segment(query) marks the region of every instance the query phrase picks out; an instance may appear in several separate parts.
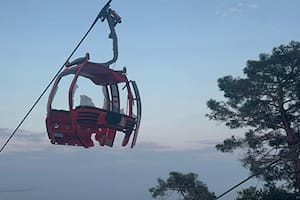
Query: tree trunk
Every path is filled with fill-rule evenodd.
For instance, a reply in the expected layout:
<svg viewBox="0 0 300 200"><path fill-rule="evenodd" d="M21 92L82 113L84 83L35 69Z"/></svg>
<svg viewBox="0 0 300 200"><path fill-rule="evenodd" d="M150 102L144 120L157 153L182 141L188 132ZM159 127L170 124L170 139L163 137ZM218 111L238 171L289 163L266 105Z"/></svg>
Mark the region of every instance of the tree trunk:
<svg viewBox="0 0 300 200"><path fill-rule="evenodd" d="M294 132L290 127L287 131L287 138L288 146L290 151L294 151L296 152L292 153L291 158L293 163L295 175L295 180L294 186L296 194L296 199L298 199L300 200L300 148L298 144L297 138ZM295 147L297 147L296 151L295 148Z"/></svg>
<svg viewBox="0 0 300 200"><path fill-rule="evenodd" d="M280 106L279 107L281 114L283 125L287 136L287 140L289 151L294 151L294 153L292 153L290 157L293 163L295 176L294 177L294 187L296 194L296 199L298 199L300 200L300 147L298 147L298 143L300 142L298 139L294 130L291 126L290 122L287 119L286 115L286 111L284 108L283 102L281 98ZM297 147L296 151L295 148L295 147Z"/></svg>
<svg viewBox="0 0 300 200"><path fill-rule="evenodd" d="M299 146L298 149L294 156L293 155L294 159L293 162L294 160L295 176L295 180L296 178L295 182L296 198L297 199L299 199L300 200L300 166L299 151Z"/></svg>

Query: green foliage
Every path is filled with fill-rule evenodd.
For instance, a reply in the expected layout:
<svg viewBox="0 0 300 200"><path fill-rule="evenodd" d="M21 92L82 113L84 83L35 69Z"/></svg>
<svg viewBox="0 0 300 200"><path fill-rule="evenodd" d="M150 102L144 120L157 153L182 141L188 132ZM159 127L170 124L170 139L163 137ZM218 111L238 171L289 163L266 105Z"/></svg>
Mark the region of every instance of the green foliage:
<svg viewBox="0 0 300 200"><path fill-rule="evenodd" d="M177 172L172 172L169 174L169 178L165 181L160 178L158 178L158 185L149 189L149 191L151 194L153 198L159 198L159 197L163 199L165 196L166 200L170 194L171 195L172 192L176 192L182 199L187 200L211 200L215 199L215 197L214 193L209 192L209 191L206 185L197 179L198 177L196 174L192 173L184 174Z"/></svg>
<svg viewBox="0 0 300 200"><path fill-rule="evenodd" d="M257 190L256 187L249 187L249 188L242 190L244 191L238 192L238 196L236 200L261 200L261 191Z"/></svg>
<svg viewBox="0 0 300 200"><path fill-rule="evenodd" d="M290 193L281 188L277 188L274 186L270 186L272 187L265 187L262 189L258 189L255 187L250 187L240 192L238 192L238 197L235 199L238 200L295 200L296 198L295 194Z"/></svg>
<svg viewBox="0 0 300 200"><path fill-rule="evenodd" d="M209 119L222 122L231 129L240 129L245 130L245 136L240 138L233 136L225 140L222 144L219 144L215 147L222 152L231 152L236 149L243 148L246 152L245 157L241 160L244 166L247 167L254 173L267 165L272 161L287 152L292 146L300 141L300 106L300 43L292 41L287 45L282 45L273 49L272 54L260 54L259 60L249 60L244 70L245 77L224 76L218 80L218 87L224 94L224 100L222 101L211 99L206 103L211 112L206 115ZM288 185L295 187L296 170L292 166L291 158L288 158L280 163L275 167L266 171L260 177L268 182L281 181L286 181ZM294 155L294 159L300 155Z"/></svg>
<svg viewBox="0 0 300 200"><path fill-rule="evenodd" d="M233 150L237 149L235 148L241 147L241 146L243 142L243 140L240 140L233 136L232 137L224 140L223 143L224 144L218 144L217 143L216 148L219 150L223 152L233 152Z"/></svg>

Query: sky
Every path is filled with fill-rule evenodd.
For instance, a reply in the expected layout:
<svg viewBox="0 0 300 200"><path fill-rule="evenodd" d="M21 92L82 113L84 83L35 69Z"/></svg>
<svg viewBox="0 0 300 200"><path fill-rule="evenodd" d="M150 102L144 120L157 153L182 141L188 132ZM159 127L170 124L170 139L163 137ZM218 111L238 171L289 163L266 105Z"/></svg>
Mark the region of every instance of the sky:
<svg viewBox="0 0 300 200"><path fill-rule="evenodd" d="M210 98L222 100L224 95L218 90L217 79L226 75L243 76L242 71L248 60L258 59L259 53L271 53L272 48L287 43L300 40L300 28L298 24L300 2L295 0L286 1L256 0L213 0L209 1L197 0L156 0L152 1L140 0L113 0L111 6L122 18L122 23L116 27L119 41L119 57L113 68L118 69L127 68L129 78L137 82L141 95L143 108L142 121L137 145L134 149L122 148L116 140L114 148L93 147L89 149L50 145L45 126L46 107L49 90L43 97L0 156L0 197L7 200L24 199L53 199L81 199L85 196L89 199L151 199L148 189L155 185L157 177L165 177L172 171L199 173L200 180L207 184L210 190L218 195L250 174L238 163L243 153L225 154L216 151L214 146L233 134L242 136L243 130L232 130L205 117L209 111L205 105ZM100 0L54 0L50 1L28 0L0 0L0 56L1 60L0 99L0 144L4 143L8 136L12 132L64 62L93 21L101 8L107 2ZM107 25L99 21L72 58L82 57L89 51L92 62L102 62L108 60L112 54L111 40L107 39L108 31ZM260 184L258 180L254 180L240 188ZM233 199L235 191L222 199Z"/></svg>

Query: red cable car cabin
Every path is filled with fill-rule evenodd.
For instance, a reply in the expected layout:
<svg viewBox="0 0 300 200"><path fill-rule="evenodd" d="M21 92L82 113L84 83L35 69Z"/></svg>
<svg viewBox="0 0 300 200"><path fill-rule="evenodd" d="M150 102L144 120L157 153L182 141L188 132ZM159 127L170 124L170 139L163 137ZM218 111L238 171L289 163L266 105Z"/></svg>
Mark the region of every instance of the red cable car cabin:
<svg viewBox="0 0 300 200"><path fill-rule="evenodd" d="M127 80L125 67L123 71L115 71L102 64L88 62L86 58L83 62L75 64L65 69L57 78L51 91L48 102L46 123L49 140L53 144L64 145L83 146L86 148L94 146L91 134L95 134L95 139L102 146L106 145L112 147L117 132L124 132L124 137L121 145L126 147L132 134L133 136L131 144L131 148L135 145L139 128L141 115L141 103L138 89L134 81ZM80 80L84 80L88 82L97 89L97 94L102 94L102 98L92 99L86 95L80 93L80 101L74 97L79 97L78 91ZM70 82L67 91L68 97L65 99L56 99L56 94L59 89L60 82L67 78ZM53 107L54 101L68 101L66 108L60 109ZM123 100L122 104L126 104L127 108L121 109L119 102ZM122 99L120 96L120 91L124 92L128 95ZM102 100L101 104L96 104L92 101ZM82 91L86 93L89 89Z"/></svg>

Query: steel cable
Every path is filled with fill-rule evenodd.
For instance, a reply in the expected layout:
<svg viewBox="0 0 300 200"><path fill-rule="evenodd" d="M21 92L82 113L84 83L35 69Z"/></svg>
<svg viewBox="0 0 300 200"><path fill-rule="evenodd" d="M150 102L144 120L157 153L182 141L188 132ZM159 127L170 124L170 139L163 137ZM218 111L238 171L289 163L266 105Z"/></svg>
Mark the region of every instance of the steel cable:
<svg viewBox="0 0 300 200"><path fill-rule="evenodd" d="M256 176L260 174L267 169L277 163L284 158L297 151L300 147L300 143L299 143L295 145L294 145L293 149L286 153L281 156L280 157L269 164L261 169L257 172L246 178L237 184L233 186L220 195L215 198L218 199L219 199L239 186Z"/></svg>

